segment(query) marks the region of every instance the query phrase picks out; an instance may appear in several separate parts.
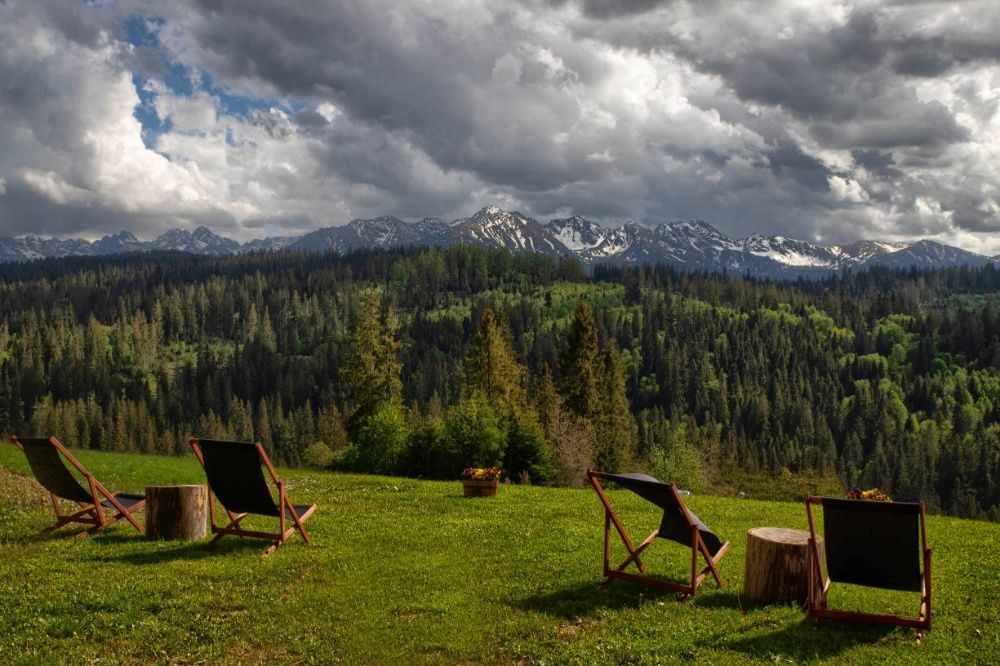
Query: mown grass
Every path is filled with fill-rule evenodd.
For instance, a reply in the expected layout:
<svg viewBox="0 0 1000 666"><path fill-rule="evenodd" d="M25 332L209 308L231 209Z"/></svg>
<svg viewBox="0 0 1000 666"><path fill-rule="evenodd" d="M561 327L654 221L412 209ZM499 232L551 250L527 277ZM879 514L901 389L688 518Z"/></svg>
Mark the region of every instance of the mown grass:
<svg viewBox="0 0 1000 666"><path fill-rule="evenodd" d="M807 663L982 663L995 659L1000 649L1000 525L931 516L928 531L935 554L935 628L918 642L913 631L829 622L815 630L796 606L754 606L741 595L746 529L770 524L806 528L803 505L700 496L690 496L689 506L734 545L722 564L725 588L707 582L694 600L678 601L675 596L621 582L599 592L602 512L591 491L504 486L496 499L463 499L460 484L282 469L294 501L317 501L320 510L308 524L316 545L294 541L262 559L263 542L226 538L215 551L205 552L197 544L145 541L123 523L83 542L67 538L68 531L39 535L52 518L46 496L29 476L23 456L11 444L0 445L0 663L549 663ZM145 485L204 481L194 458L163 458L80 451L79 456L109 487L138 491ZM858 608L914 612L915 595L895 595L859 588L838 591L832 602ZM611 491L628 526L641 538L658 522L655 509L623 491ZM658 541L646 559L652 570L681 579L689 562L680 546Z"/></svg>

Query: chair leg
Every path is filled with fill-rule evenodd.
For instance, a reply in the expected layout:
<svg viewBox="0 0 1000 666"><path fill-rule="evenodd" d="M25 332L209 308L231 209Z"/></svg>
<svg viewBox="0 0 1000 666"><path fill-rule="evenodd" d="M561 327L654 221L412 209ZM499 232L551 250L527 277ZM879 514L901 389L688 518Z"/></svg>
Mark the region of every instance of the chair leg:
<svg viewBox="0 0 1000 666"><path fill-rule="evenodd" d="M80 516L90 515L93 519L94 515L92 507L86 507L68 516L59 511L56 513L57 522L53 525L42 530L41 534L48 533L60 528L65 525L69 524L83 522L88 523L91 521L81 521ZM82 538L82 534L75 538Z"/></svg>
<svg viewBox="0 0 1000 666"><path fill-rule="evenodd" d="M306 543L310 545L312 544L312 541L304 526L301 522L297 521L298 526L298 530Z"/></svg>
<svg viewBox="0 0 1000 666"><path fill-rule="evenodd" d="M100 509L87 509L79 512L72 517L67 518L67 522L81 522L79 521L71 521L71 518L78 516L85 513L90 513L93 517L95 522L93 526L76 534L73 539L77 540L88 537L94 534L105 526L102 522L102 518L99 514Z"/></svg>
<svg viewBox="0 0 1000 666"><path fill-rule="evenodd" d="M304 526L304 523L291 503L286 496L285 499L285 504L290 511L296 528L300 533L305 542L311 546L312 542ZM284 510L283 506L282 510Z"/></svg>
<svg viewBox="0 0 1000 666"><path fill-rule="evenodd" d="M250 514L246 513L235 515L230 513L231 521L223 530L227 530L239 526L239 522L245 518ZM223 531L218 531L215 535L212 540L203 546L203 550L209 550L215 547L215 546L227 533ZM242 540L243 535L237 534Z"/></svg>

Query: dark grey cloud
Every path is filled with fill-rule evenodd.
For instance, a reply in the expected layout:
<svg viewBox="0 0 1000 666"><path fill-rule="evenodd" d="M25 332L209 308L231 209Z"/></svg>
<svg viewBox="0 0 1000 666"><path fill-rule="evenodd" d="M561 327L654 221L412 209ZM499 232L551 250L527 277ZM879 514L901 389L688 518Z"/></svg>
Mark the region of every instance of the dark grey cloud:
<svg viewBox="0 0 1000 666"><path fill-rule="evenodd" d="M656 8L672 4L672 0L582 0L579 4L584 13L589 16L602 19L624 16L630 16L644 13Z"/></svg>
<svg viewBox="0 0 1000 666"><path fill-rule="evenodd" d="M855 163L877 177L884 179L896 180L900 178L904 175L902 171L894 168L895 162L891 152L885 150L873 149L856 149L852 151L852 157Z"/></svg>
<svg viewBox="0 0 1000 666"><path fill-rule="evenodd" d="M240 227L232 214L220 209L202 210L188 214L178 211L168 214L162 211L130 211L103 205L95 201L57 201L22 182L7 182L4 195L0 199L0 218L3 222L0 235L35 235L64 237L93 236L92 230L103 230L109 234L124 229L133 231L145 238L151 238L170 226L192 228L205 225L221 233L232 232Z"/></svg>
<svg viewBox="0 0 1000 666"><path fill-rule="evenodd" d="M36 221L50 215L64 231L97 232L100 216L135 215L135 225L152 232L172 223L217 218L220 224L254 233L263 228L285 233L370 215L459 217L488 202L515 207L538 217L575 212L609 221L703 217L731 234L759 232L831 240L928 234L1000 250L988 234L998 231L1000 138L996 129L1000 84L992 73L1000 56L1000 8L988 1L953 4L933 2L698 2L679 0L546 0L403 3L386 0L279 3L262 0L187 0L175 3L72 4L19 2L0 11L21 27L0 32L0 180L0 232L13 228L12 213ZM147 150L121 133L137 131L128 121L129 79L141 77L167 130ZM119 20L155 17L158 42L129 47ZM19 57L30 41L14 37L35 29L67 53ZM177 94L164 84L168 64L187 67L194 94ZM136 171L154 170L155 191L144 194L125 169L113 169L115 153ZM251 111L228 109L223 94L263 101Z"/></svg>
<svg viewBox="0 0 1000 666"><path fill-rule="evenodd" d="M768 167L778 176L786 175L801 185L810 189L825 192L829 190L828 179L833 172L819 160L803 152L798 146L786 143L777 147L767 154Z"/></svg>

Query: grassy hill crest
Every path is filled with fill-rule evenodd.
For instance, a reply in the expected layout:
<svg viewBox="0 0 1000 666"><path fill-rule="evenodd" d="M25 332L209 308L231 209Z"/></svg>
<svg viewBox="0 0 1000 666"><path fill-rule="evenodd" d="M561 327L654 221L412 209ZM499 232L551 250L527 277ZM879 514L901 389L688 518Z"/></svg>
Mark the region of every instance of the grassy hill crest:
<svg viewBox="0 0 1000 666"><path fill-rule="evenodd" d="M746 529L766 525L806 528L804 505L692 495L690 507L734 546L722 562L723 590L707 582L694 600L679 602L673 595L623 583L599 592L602 510L591 490L504 486L496 499L464 499L458 483L282 469L293 499L319 503L319 511L309 524L316 546L293 540L268 559L260 556L264 543L227 537L215 552L203 552L197 544L146 541L122 523L89 540L74 542L66 533L37 534L52 521L48 498L29 475L23 455L11 445L0 445L0 638L2 663L281 663L669 663L692 660L707 663L955 663L980 661L1000 649L1000 569L1000 525L932 516L928 528L935 566L934 629L918 643L912 631L829 623L816 630L794 606L756 606L741 595ZM111 488L139 492L145 484L204 482L195 459L78 451L81 460ZM913 612L916 598L857 588L846 590L837 602L864 608ZM628 528L643 537L659 518L654 508L624 491L612 491ZM652 571L682 579L689 563L680 547L663 541L644 556Z"/></svg>

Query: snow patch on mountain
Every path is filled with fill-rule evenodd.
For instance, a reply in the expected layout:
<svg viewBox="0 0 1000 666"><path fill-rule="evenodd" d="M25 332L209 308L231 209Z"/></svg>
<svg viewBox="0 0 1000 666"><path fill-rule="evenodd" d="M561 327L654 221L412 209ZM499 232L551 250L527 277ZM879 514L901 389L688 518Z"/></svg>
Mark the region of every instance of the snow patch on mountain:
<svg viewBox="0 0 1000 666"><path fill-rule="evenodd" d="M845 269L877 265L930 268L963 265L980 266L1000 258L990 258L931 241L916 242L862 241L846 245L825 245L779 236L754 235L734 241L702 220L677 221L650 227L630 221L618 226L606 226L579 216L552 220L544 225L515 211L488 205L472 216L448 224L434 217L410 223L392 216L353 220L342 226L321 228L300 237L277 237L253 240L241 245L200 226L194 232L176 228L147 243L126 230L91 242L80 239L45 239L34 236L0 238L0 261L23 261L53 257L114 254L155 250L170 250L201 254L224 255L242 252L288 249L295 251L343 253L374 248L476 244L522 251L574 256L586 264L607 263L631 265L661 263L687 270L723 271L771 278L818 277Z"/></svg>
<svg viewBox="0 0 1000 666"><path fill-rule="evenodd" d="M752 235L736 243L739 247L755 256L769 258L783 265L799 267L836 268L840 266L844 254L832 248L780 236L765 237L760 235Z"/></svg>

